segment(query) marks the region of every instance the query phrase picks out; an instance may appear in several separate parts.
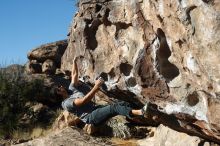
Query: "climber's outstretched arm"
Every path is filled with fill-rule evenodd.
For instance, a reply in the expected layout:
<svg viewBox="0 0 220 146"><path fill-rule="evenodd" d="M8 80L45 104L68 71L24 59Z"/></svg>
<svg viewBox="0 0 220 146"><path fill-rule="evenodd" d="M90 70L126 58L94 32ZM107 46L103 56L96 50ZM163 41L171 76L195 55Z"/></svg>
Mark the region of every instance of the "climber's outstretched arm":
<svg viewBox="0 0 220 146"><path fill-rule="evenodd" d="M77 85L79 81L78 76L78 68L76 60L78 59L74 58L72 68L71 75L71 79L72 77L71 81L75 87Z"/></svg>
<svg viewBox="0 0 220 146"><path fill-rule="evenodd" d="M89 92L82 98L77 98L74 100L74 104L79 107L80 106L84 105L90 101L91 101L95 94L99 89L99 88L104 82L104 80L100 78L97 80L96 81L94 87L89 91L91 92Z"/></svg>

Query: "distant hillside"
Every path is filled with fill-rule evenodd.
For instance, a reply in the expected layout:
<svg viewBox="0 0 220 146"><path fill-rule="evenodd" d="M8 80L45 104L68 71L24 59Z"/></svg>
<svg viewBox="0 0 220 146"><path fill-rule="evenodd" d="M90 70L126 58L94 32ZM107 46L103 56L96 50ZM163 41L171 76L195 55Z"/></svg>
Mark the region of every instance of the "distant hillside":
<svg viewBox="0 0 220 146"><path fill-rule="evenodd" d="M24 66L22 65L17 64L13 64L11 65L10 65L6 67L2 67L1 66L0 71L4 71L6 73L10 73L20 71L22 74L24 71Z"/></svg>

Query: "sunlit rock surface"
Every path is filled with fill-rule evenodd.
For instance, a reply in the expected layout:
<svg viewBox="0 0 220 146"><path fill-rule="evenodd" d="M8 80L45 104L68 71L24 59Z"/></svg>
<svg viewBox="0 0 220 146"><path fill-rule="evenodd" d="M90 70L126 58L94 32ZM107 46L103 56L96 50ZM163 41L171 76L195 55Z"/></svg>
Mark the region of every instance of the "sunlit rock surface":
<svg viewBox="0 0 220 146"><path fill-rule="evenodd" d="M111 142L109 141L102 141L102 139L98 138L94 138L84 133L78 129L76 128L66 127L68 128L63 129L63 130L56 133L54 133L43 138L39 138L25 143L17 144L17 146L55 146L84 146L88 145L97 146L107 146L111 144Z"/></svg>
<svg viewBox="0 0 220 146"><path fill-rule="evenodd" d="M188 134L178 132L168 128L162 125L161 124L158 128L153 130L153 136L145 139L140 140L139 139L137 143L141 146L148 146L146 145L153 146L172 146L176 145L181 146L196 146L202 143L202 140L198 137L187 135Z"/></svg>
<svg viewBox="0 0 220 146"><path fill-rule="evenodd" d="M63 40L61 41L57 41L55 42L42 45L36 48L31 50L27 55L27 56L29 60L26 64L26 72L29 73L43 73L41 72L48 74L54 74L56 70L56 68L60 68L60 61L63 54L68 44L67 40Z"/></svg>

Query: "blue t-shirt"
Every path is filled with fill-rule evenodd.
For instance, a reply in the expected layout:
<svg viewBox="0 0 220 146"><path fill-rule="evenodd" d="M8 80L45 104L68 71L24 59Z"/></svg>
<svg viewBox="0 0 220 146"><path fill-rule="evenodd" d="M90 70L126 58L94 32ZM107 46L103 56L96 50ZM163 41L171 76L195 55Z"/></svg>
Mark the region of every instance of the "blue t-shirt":
<svg viewBox="0 0 220 146"><path fill-rule="evenodd" d="M82 98L83 97L90 91L90 87L88 87L85 83L81 82L76 86L75 87L73 83L70 83L69 88L69 92L68 90L69 96L69 97L62 102L62 108L66 110L77 115L82 121L86 123L87 119L86 118L87 115L96 109L95 104L92 102L91 101L87 103L86 104L79 107L76 106L73 101L78 98Z"/></svg>

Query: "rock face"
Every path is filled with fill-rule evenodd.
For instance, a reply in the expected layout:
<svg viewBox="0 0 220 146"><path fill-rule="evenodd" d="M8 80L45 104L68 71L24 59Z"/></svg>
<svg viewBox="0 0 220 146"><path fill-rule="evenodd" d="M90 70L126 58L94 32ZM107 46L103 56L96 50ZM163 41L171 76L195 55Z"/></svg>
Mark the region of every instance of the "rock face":
<svg viewBox="0 0 220 146"><path fill-rule="evenodd" d="M190 136L184 133L181 133L168 128L168 127L161 125L153 132L154 134L154 136L141 140L140 139L137 143L141 146L147 146L145 145L155 146L171 146L175 145L182 146L196 146L202 143L200 138L194 136Z"/></svg>
<svg viewBox="0 0 220 146"><path fill-rule="evenodd" d="M93 145L97 146L102 145L110 145L131 146L144 146L148 145L153 146L171 146L175 145L182 146L194 146L198 145L205 146L217 146L217 145L211 142L207 142L195 136L191 136L184 133L178 132L168 128L168 127L161 125L157 128L148 128L148 133L146 133L147 137L143 139L130 141L128 140L110 139L106 137L92 137L88 135L84 132L77 128L71 127L67 127L59 131L50 133L48 136L39 138L26 142L18 144L13 144L11 145L22 146L45 146L49 145L58 146L62 145L66 146L77 145L75 146L82 145Z"/></svg>
<svg viewBox="0 0 220 146"><path fill-rule="evenodd" d="M19 146L50 146L48 145L57 146L62 146L60 145L67 146L83 146L85 145L102 146L106 145L107 146L111 144L109 140L109 143L108 141L104 142L100 140L102 139L96 138L90 137L90 136L86 134L81 132L79 129L73 128L68 127L57 133L49 135L46 137L33 140L25 143L19 144L16 145Z"/></svg>
<svg viewBox="0 0 220 146"><path fill-rule="evenodd" d="M151 101L163 108L162 114L169 115L172 117L162 116L161 121L168 125L172 125L171 119L176 120L177 129L209 139L214 141L220 143L220 73L220 37L220 4L219 0L188 0L174 1L164 0L157 1L133 0L129 1L121 0L81 0L79 3L79 11L75 16L70 32L69 40L68 46L62 57L61 64L61 69L66 70L71 70L72 59L76 56L81 56L78 62L81 77L88 76L93 81L98 75L104 74L106 78L106 84L108 91L121 93L122 91L131 96L124 96L128 99L135 98L143 104L147 101ZM36 58L33 53L29 58Z"/></svg>
<svg viewBox="0 0 220 146"><path fill-rule="evenodd" d="M29 73L43 73L41 72L48 74L54 74L56 70L56 68L60 68L60 61L63 54L66 49L67 45L67 40L62 40L64 41L59 41L43 45L34 49L28 53L27 58L28 56L29 61L26 65L26 71Z"/></svg>
<svg viewBox="0 0 220 146"><path fill-rule="evenodd" d="M39 96L40 97L35 97L39 103L40 102L41 102L47 105L60 105L60 103L61 99L54 97L53 93L50 93L51 87L52 89L54 85L62 84L64 86L68 86L70 82L69 76L68 72L62 71L60 70L61 58L66 49L68 44L67 40L60 40L62 41L57 41L55 42L42 45L30 51L27 56L29 60L25 65L25 77L27 81L29 81L37 79L43 80L44 91L48 91L48 94L43 97Z"/></svg>

